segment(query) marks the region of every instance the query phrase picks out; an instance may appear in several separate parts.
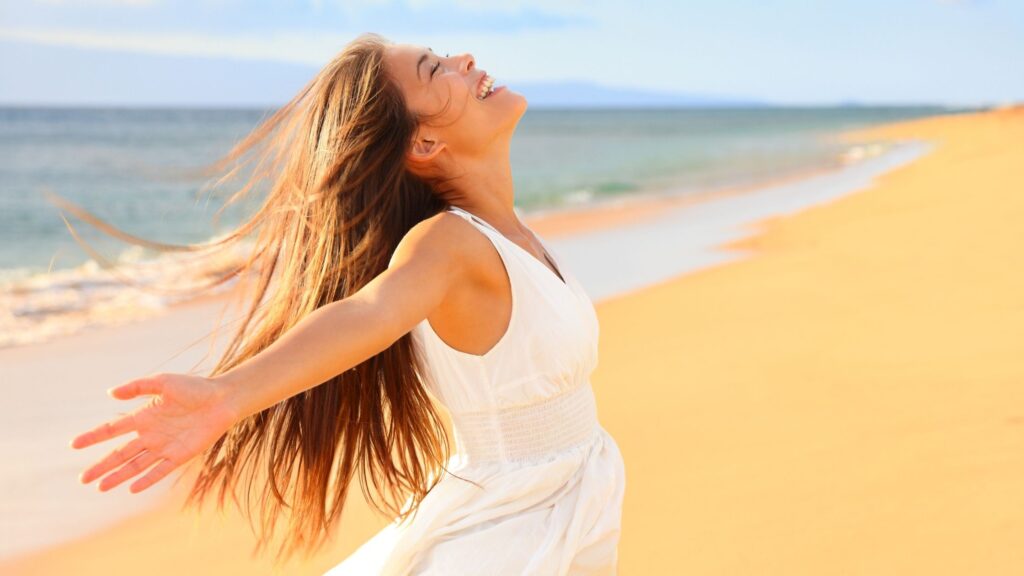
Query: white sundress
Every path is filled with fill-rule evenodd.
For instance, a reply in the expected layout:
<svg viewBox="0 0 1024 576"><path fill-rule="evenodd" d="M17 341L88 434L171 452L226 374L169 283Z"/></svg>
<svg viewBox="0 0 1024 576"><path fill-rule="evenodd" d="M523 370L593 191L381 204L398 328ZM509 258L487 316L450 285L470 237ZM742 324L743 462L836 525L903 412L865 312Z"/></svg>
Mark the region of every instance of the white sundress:
<svg viewBox="0 0 1024 576"><path fill-rule="evenodd" d="M503 260L512 288L511 320L504 336L483 356L460 351L443 342L426 319L412 329L413 343L427 389L450 413L455 446L442 479L426 496L414 516L390 523L324 576L487 575L616 575L625 476L624 463L617 444L599 423L589 376L597 364L598 320L590 297L557 257L556 265L565 282L537 258L478 217L454 205L448 210L467 219L489 238ZM558 256L541 240L550 258Z"/></svg>

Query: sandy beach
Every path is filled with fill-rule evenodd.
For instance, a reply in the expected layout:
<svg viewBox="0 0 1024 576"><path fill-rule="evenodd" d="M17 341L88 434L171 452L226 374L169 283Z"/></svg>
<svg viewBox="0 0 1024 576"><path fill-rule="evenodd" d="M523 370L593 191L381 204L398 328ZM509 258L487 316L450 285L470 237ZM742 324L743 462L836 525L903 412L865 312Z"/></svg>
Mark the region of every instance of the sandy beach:
<svg viewBox="0 0 1024 576"><path fill-rule="evenodd" d="M595 298L601 326L600 363L592 378L602 424L617 440L627 464L627 486L620 553L620 574L1016 574L1024 564L1024 371L1024 193L1024 107L895 123L846 134L851 142L874 139L931 141L930 152L875 179L869 187L793 213L759 220L749 236L721 247L750 253L742 259L704 267L619 296ZM127 494L127 484L90 499L92 508L75 511L102 519L103 498L137 503L146 511L65 543L0 562L2 574L272 574L270 560L249 557L254 540L243 518L233 511L178 512L188 479L158 498ZM78 428L96 424L67 407L120 381L149 371L170 353L131 348L159 333L179 343L202 337L221 302L212 299L178 307L169 315L126 327L113 327L36 346L0 352L0 361L19 368L14 381L71 379L53 355L83 353L84 342L104 354L72 390L14 391L15 405L59 405ZM550 239L635 225L712 199L661 198L617 209L572 212L528 221L534 230ZM318 557L290 565L281 573L318 575L345 557L387 521L370 513L354 488L337 543ZM112 442L87 450L81 461L91 464L116 446ZM76 484L77 471L60 479L61 490L96 490ZM176 366L190 366L206 349L178 357ZM717 191L716 197L743 195L748 189Z"/></svg>
<svg viewBox="0 0 1024 576"><path fill-rule="evenodd" d="M758 234L733 245L756 251L753 258L708 269L601 305L601 364L595 376L603 421L622 446L631 481L623 518L622 574L1017 574L1024 565L1024 387L1024 241L1020 225L1024 218L1024 107L1008 110L899 123L850 136L925 138L939 144L930 155L880 178L873 187L795 215L762 222Z"/></svg>

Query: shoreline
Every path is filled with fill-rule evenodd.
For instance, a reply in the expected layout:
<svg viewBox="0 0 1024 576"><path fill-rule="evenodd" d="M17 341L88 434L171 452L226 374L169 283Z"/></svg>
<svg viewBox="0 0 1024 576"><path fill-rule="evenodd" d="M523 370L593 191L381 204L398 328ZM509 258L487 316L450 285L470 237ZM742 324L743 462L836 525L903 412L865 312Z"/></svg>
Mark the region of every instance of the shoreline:
<svg viewBox="0 0 1024 576"><path fill-rule="evenodd" d="M738 184L723 184L695 190L681 188L677 185L669 184L661 188L641 189L628 194L617 195L577 204L527 210L516 209L526 225L545 238L557 239L632 224L639 224L673 210L751 193L768 187L783 186L818 176L834 173L878 155L886 155L893 144L885 141L882 152L854 161L836 160L810 165L783 173ZM140 306L112 317L101 317L74 328L63 327L45 337L0 346L0 351L42 345L62 339L101 330L126 326L172 314L176 311L216 303L227 303L235 298L236 291L233 285L211 293L204 293L184 299L170 301L155 309ZM832 132L824 138L843 140L846 145L853 147L864 146L872 139L842 139L843 132ZM73 321L76 316L91 316L94 310L90 307L70 314Z"/></svg>

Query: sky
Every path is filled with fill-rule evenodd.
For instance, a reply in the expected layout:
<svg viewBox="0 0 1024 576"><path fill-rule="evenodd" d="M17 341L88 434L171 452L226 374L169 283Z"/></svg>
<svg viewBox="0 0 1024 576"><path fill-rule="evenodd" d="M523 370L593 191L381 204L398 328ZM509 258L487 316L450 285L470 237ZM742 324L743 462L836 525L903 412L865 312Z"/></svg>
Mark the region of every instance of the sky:
<svg viewBox="0 0 1024 576"><path fill-rule="evenodd" d="M349 40L362 32L377 32L394 41L431 47L437 54L472 52L478 66L514 89L516 82L588 82L605 86L668 93L721 94L781 104L822 104L852 101L867 104L941 104L957 106L999 105L1024 99L1024 0L684 0L657 2L591 0L319 0L286 2L282 0L0 0L0 101L37 102L100 98L92 82L130 96L134 80L131 72L151 61L178 63L173 74L195 68L216 79L218 66L236 68L254 76L280 74L306 77L325 64ZM210 83L168 81L171 88L197 101L211 95Z"/></svg>

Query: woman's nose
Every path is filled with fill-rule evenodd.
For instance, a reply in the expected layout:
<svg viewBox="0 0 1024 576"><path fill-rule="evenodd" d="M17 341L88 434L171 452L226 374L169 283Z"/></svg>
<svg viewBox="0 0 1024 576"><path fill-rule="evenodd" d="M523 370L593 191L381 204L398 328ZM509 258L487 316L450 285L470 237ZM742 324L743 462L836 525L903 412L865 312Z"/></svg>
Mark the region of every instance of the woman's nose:
<svg viewBox="0 0 1024 576"><path fill-rule="evenodd" d="M465 53L459 56L460 66L460 71L464 73L469 71L473 69L475 64L475 60L471 53Z"/></svg>

